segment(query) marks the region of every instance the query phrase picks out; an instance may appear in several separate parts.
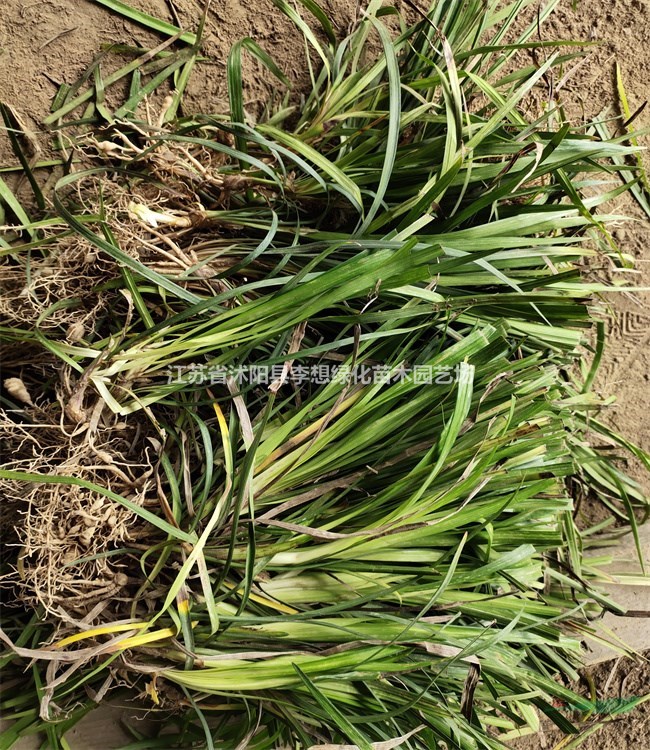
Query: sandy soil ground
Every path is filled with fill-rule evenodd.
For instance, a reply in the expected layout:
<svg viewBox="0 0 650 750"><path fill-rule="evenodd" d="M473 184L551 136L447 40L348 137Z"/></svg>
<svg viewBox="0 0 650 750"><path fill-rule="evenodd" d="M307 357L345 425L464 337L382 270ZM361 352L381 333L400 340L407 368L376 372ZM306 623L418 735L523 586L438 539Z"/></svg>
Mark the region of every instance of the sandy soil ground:
<svg viewBox="0 0 650 750"><path fill-rule="evenodd" d="M12 105L35 135L46 154L48 138L38 128L60 83L74 83L103 45L117 43L151 46L156 38L147 31L111 13L91 0L5 0L0 15L0 99ZM599 114L607 105L618 114L614 64L618 61L633 112L650 94L650 0L565 0L560 12L542 30L543 39L568 38L601 42L563 89L562 97L575 121ZM295 82L305 80L304 51L289 24L268 0L213 0L208 16L203 47L208 60L197 69L185 97L186 110L225 111L227 104L225 62L231 43L249 35L268 51ZM598 385L604 394L616 393L619 398L608 414L609 423L650 451L650 423L645 412L650 399L650 293L617 294L609 321L611 338ZM650 224L632 198L621 199L620 209L637 220L618 227L614 233L623 251L635 257L637 269L629 280L636 285L650 287ZM587 750L623 748L650 748L650 703L613 721L582 745ZM629 663L616 664L606 664L592 671L591 678L599 696L623 697L650 691L650 671ZM187 28L194 28L202 6L201 0L131 0L131 5ZM255 63L248 58L245 71L248 82L246 107L253 113L272 92L273 83L261 77ZM326 0L322 2L339 32L343 33L356 12L357 0ZM517 748L553 747L554 734L550 731ZM13 162L8 142L0 133L0 165ZM637 118L637 127L650 127L650 106ZM87 750L103 750L108 746L104 737L95 744L83 744Z"/></svg>

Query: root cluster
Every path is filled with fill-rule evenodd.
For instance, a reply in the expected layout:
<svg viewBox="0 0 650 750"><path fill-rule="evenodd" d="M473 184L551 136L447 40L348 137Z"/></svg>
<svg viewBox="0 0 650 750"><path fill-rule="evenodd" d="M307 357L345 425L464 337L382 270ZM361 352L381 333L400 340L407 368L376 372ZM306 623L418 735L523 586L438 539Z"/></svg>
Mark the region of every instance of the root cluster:
<svg viewBox="0 0 650 750"><path fill-rule="evenodd" d="M38 256L34 254L20 262L8 263L3 266L0 273L0 318L4 324L27 328L37 327L45 332L61 328L70 344L79 341L94 327L106 308L109 296L98 287L119 275L119 270L111 260L102 257L100 252L87 241L79 236L61 235L53 239L46 252Z"/></svg>
<svg viewBox="0 0 650 750"><path fill-rule="evenodd" d="M132 544L151 544L151 528L121 504L88 486L88 482L139 505L160 504L161 485L156 476L160 436L142 412L126 420L112 414L86 377L96 364L84 353L85 373L76 373L59 357L61 351L72 353L119 342L135 319L133 297L124 289L122 264L95 242L60 221L41 232L36 246L20 245L0 261L0 323L9 333L4 348L2 381L8 400L0 413L0 431L5 469L44 476L45 482L0 478L0 528L5 539L1 587L15 595L15 603L80 618L102 600L129 600L126 589L141 581ZM229 256L230 230L205 224L203 200L212 208L227 207L233 193L246 190L246 178L219 173L227 160L220 152L171 141L154 145L144 131L138 145L125 137L114 142L93 137L79 148L91 166L128 163L137 156L147 176L126 183L107 172L78 180L58 196L76 217L102 216L102 221L86 223L87 228L148 268L174 278L177 284L212 296L227 289L218 276L240 260ZM179 219L159 227L133 210L133 206ZM152 305L149 312L154 320L165 312ZM110 239L102 233L102 226L110 228ZM51 482L58 475L71 481ZM42 345L48 340L57 350Z"/></svg>
<svg viewBox="0 0 650 750"><path fill-rule="evenodd" d="M121 495L139 505L146 503L153 487L152 446L143 441L142 430L116 421L99 426L92 436L85 430L69 431L60 420L61 409L59 403L45 407L36 406L23 410L20 420L10 412L0 410L0 438L5 446L6 468L48 476L48 483L35 483L12 479L0 479L4 525L15 551L3 583L16 591L23 605L59 608L76 613L89 611L98 601L115 597L128 585L130 560L127 548L143 534L143 525L132 511L92 489L69 482L51 483L52 476L68 477L92 483Z"/></svg>

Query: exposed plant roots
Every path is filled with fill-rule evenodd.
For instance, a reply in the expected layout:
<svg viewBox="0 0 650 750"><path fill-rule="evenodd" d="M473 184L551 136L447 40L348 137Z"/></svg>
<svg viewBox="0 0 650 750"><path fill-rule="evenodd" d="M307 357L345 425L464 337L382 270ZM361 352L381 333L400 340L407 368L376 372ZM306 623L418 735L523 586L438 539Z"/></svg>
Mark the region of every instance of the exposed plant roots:
<svg viewBox="0 0 650 750"><path fill-rule="evenodd" d="M101 600L115 597L129 582L128 553L118 551L141 537L143 525L131 511L93 490L68 483L35 484L3 478L0 482L5 522L13 525L15 554L11 572L5 577L4 584L15 586L23 603L85 613ZM12 413L0 410L0 438L5 446L8 468L37 474L66 476L91 482L121 495L142 506L155 486L151 456L154 447L147 441L140 426L132 426L116 420L100 425L92 435L85 429L73 431L60 421L61 409L58 403L44 407L35 406L25 409L19 422Z"/></svg>
<svg viewBox="0 0 650 750"><path fill-rule="evenodd" d="M100 252L84 239L78 236L61 235L54 240L43 257L38 257L33 254L25 265L5 265L0 274L0 315L5 325L33 326L38 320L38 327L43 330L63 328L67 339L72 343L81 340L106 308L107 295L98 289L99 284L117 276L119 271L112 260L102 257Z"/></svg>
<svg viewBox="0 0 650 750"><path fill-rule="evenodd" d="M148 163L159 183L148 179L125 186L105 178L86 178L63 200L82 207L85 215L102 214L120 251L136 259L156 271L176 278L180 285L212 294L224 291L224 283L213 278L231 267L237 261L223 255L230 242L228 236L221 243L219 232L203 230L203 209L195 190L204 185L214 192L214 206L228 203L232 187L226 175L218 179L210 174L188 173L189 167L201 164L178 144L152 150ZM121 265L85 237L65 231L50 229L48 238L38 249L9 258L0 267L0 319L3 325L25 328L34 326L52 336L58 329L57 338L73 344L92 336L110 306L124 300L111 289L111 282L122 275ZM179 219L178 231L159 231L155 225L142 220L129 209L134 205L146 207L152 212L165 212ZM236 188L244 191L246 182L242 177ZM98 227L91 224L90 228L99 234Z"/></svg>
<svg viewBox="0 0 650 750"><path fill-rule="evenodd" d="M35 340L31 344L21 338L20 331L37 330L51 340L81 346L108 337L117 341L129 325L134 304L128 292L114 289L123 272L120 263L81 234L54 227L45 231L45 240L36 250L9 256L0 268L0 320L17 334L15 347L9 342L5 350L3 380L6 394L20 409L0 410L0 438L5 448L5 469L47 476L58 475L96 484L141 505L160 502L161 485L155 477L153 429L140 413L126 422L110 414L85 375L75 374ZM75 214L102 215L119 250L159 273L175 278L179 285L214 296L229 288L217 277L240 260L229 255L232 234L239 230L206 226L200 195L212 209L229 206L232 194L248 189L246 176L219 174L227 159L221 153L174 142L155 143L146 132L141 133L149 151L140 159L148 177L126 184L102 177L88 176L58 196ZM129 546L141 539L145 525L129 510L94 490L71 483L33 483L1 478L2 526L8 567L1 585L17 594L22 606L43 607L62 619L83 617L101 601L116 600L140 573L130 569ZM120 162L140 155L144 150L124 138L122 144L92 139L83 150L92 163ZM133 206L177 218L177 225L159 227L134 211ZM99 225L87 224L91 231L101 234Z"/></svg>

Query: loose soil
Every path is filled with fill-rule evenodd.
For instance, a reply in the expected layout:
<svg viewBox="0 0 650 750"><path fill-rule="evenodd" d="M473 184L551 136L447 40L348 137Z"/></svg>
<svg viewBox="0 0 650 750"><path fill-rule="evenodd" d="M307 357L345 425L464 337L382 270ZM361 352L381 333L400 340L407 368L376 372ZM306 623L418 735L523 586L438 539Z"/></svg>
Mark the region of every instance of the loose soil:
<svg viewBox="0 0 650 750"><path fill-rule="evenodd" d="M0 23L0 100L11 105L33 135L43 155L48 153L48 137L39 127L60 84L75 82L103 45L112 43L152 46L159 41L152 33L113 14L92 0L4 0ZM574 121L593 117L609 106L615 114L619 114L614 65L618 62L633 113L649 95L650 65L650 0L565 0L553 19L541 29L544 39L565 38L600 42L562 90L561 97ZM185 94L185 111L220 112L227 110L226 59L232 42L249 35L268 51L296 84L307 81L304 50L291 25L268 0L213 0L207 17L204 41L205 62L198 66ZM650 423L645 414L650 398L650 293L617 294L609 317L610 341L597 386L604 395L616 393L619 399L606 415L611 425L650 451ZM624 198L617 208L637 221L616 227L614 234L622 250L635 258L636 270L630 274L630 284L650 287L650 224L632 198ZM636 747L650 749L650 702L632 712L622 713L580 746L588 750ZM598 697L626 698L650 691L649 663L625 661L588 670ZM203 3L198 0L131 0L132 6L191 30L195 28ZM275 90L273 81L261 76L257 63L248 57L245 62L246 108L253 118ZM339 33L343 34L357 11L356 0L320 0ZM539 736L515 743L520 750L552 746L559 738L547 727ZM15 163L7 138L0 132L0 166ZM99 744L84 742L86 750L104 750L110 740L103 734ZM636 127L650 127L650 106L637 118ZM630 468L647 487L647 479L636 466Z"/></svg>
<svg viewBox="0 0 650 750"><path fill-rule="evenodd" d="M644 660L621 659L585 669L579 683L571 685L572 689L593 703L595 712L590 716L573 712L570 706L562 705L557 706L564 716L573 722L579 722L583 730L604 720L605 724L599 728L580 745L581 750L626 750L630 748L645 750L650 747L650 700L627 711L633 698L647 694L650 688L648 681L648 659L650 652L646 652ZM543 719L540 732L536 735L511 742L513 750L554 750L565 737L549 720Z"/></svg>

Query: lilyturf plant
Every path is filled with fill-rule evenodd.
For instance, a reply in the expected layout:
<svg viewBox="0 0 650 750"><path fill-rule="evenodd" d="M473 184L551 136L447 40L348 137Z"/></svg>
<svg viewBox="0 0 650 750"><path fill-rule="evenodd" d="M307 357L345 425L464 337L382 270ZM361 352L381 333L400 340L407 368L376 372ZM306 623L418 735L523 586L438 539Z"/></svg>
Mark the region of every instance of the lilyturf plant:
<svg viewBox="0 0 650 750"><path fill-rule="evenodd" d="M530 41L555 1L517 34L511 30L531 1L436 0L426 12L410 6L408 18L372 0L343 40L315 0L275 3L304 37L311 82L300 101L276 63L250 38L234 45L228 60L229 113L185 113L181 94L201 54L201 36L176 29L114 0L103 4L169 37L154 50L118 49L130 62L104 77L105 52L74 87L63 86L45 123L56 136L62 159L37 165L21 151L22 128L10 106L1 110L34 197L30 205L0 181L6 233L1 241L5 361L2 427L8 458L0 474L5 506L3 667L1 749L40 733L44 747L71 748L68 732L101 702L131 707L154 718L153 727L130 721L124 748L419 748L492 749L538 728L543 713L578 743L583 726L556 706L560 701L588 711L590 704L565 686L578 675L587 636L608 640L595 622L604 611L625 612L599 589L599 570L588 551L630 528L635 538L648 501L617 459L627 453L650 468L649 456L606 426L593 385L604 342L602 291L625 288L629 264L611 238L609 202L631 186L644 196L629 135L610 137L607 122L571 128L553 84L576 63L576 44ZM244 108L242 54L252 54L286 92L254 119ZM576 501L586 495L606 506L611 520L591 529L577 528ZM129 92L116 107L107 93L127 80ZM60 171L44 188L38 166ZM174 91L161 103L154 99L170 80ZM142 110L152 96L160 115Z"/></svg>

